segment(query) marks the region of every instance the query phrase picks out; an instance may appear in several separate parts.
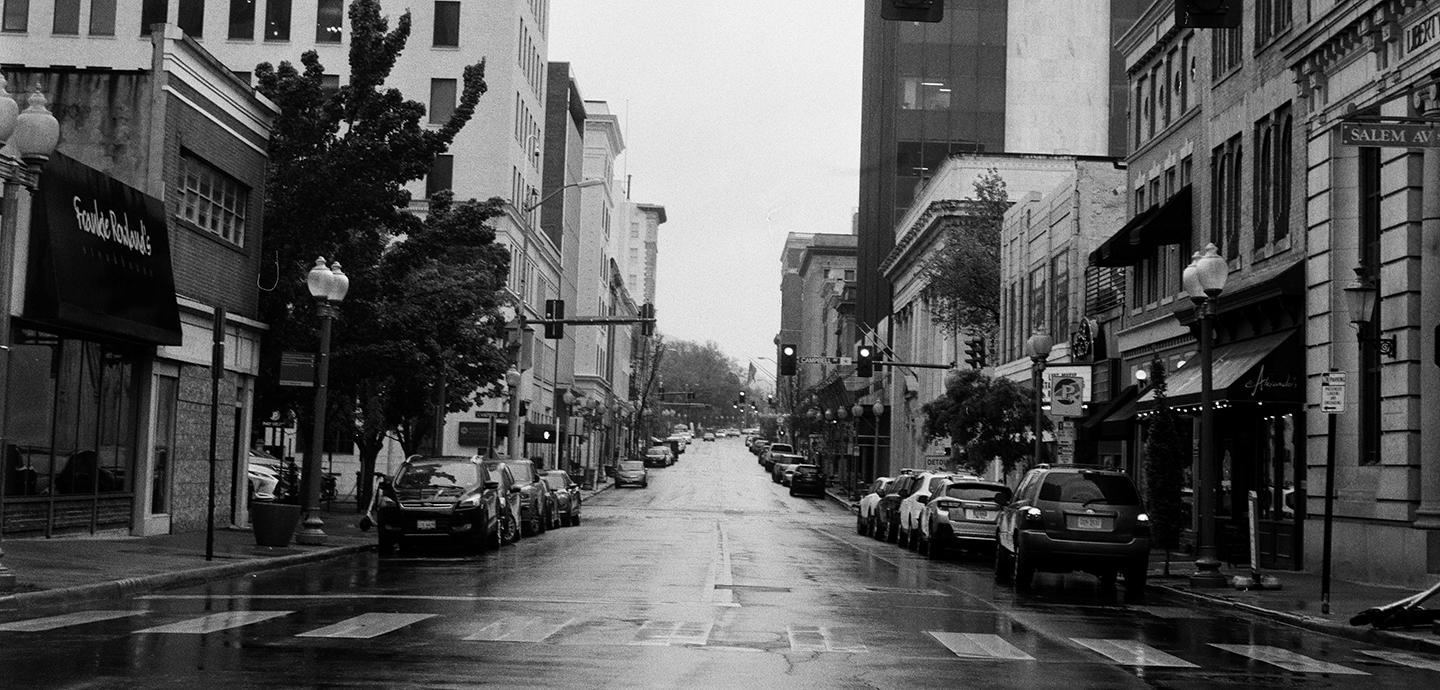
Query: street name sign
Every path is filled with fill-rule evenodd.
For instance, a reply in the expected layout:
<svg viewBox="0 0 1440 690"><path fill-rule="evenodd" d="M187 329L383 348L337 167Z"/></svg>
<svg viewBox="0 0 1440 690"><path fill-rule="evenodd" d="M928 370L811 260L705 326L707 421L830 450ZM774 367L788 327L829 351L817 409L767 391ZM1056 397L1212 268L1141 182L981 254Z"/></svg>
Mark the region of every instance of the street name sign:
<svg viewBox="0 0 1440 690"><path fill-rule="evenodd" d="M1440 141L1436 135L1437 130L1432 123L1385 123L1363 122L1341 122L1341 144L1354 146L1427 147L1440 147Z"/></svg>
<svg viewBox="0 0 1440 690"><path fill-rule="evenodd" d="M845 356L801 356L797 358L799 363L812 364L822 364L849 365L853 363L851 357Z"/></svg>

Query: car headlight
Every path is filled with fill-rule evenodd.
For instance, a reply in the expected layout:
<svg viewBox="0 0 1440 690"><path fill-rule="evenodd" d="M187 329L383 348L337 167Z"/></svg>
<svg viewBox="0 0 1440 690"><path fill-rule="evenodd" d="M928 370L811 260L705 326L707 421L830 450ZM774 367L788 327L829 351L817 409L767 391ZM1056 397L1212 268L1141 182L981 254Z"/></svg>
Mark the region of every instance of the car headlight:
<svg viewBox="0 0 1440 690"><path fill-rule="evenodd" d="M1147 513L1139 513L1135 518L1137 522L1142 523L1149 523L1150 519Z"/></svg>
<svg viewBox="0 0 1440 690"><path fill-rule="evenodd" d="M474 508L480 506L482 501L482 496L479 494L473 494L463 498L457 502L456 507L458 509L465 509Z"/></svg>

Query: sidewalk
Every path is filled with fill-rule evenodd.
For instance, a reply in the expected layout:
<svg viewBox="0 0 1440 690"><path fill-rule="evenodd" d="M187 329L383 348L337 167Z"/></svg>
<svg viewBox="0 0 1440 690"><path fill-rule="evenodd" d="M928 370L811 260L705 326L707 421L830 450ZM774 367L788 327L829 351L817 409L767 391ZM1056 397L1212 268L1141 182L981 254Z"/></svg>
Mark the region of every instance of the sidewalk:
<svg viewBox="0 0 1440 690"><path fill-rule="evenodd" d="M326 543L315 547L292 543L286 547L259 547L250 528L216 527L213 560L205 561L206 535L204 530L147 537L76 536L47 539L4 539L1 562L13 572L17 581L16 592L0 596L0 620L47 615L124 599L155 590L196 585L259 571L280 568L372 550L376 541L375 532L358 529L359 513L350 502L340 501L323 514ZM582 494L583 501L613 486L608 482Z"/></svg>
<svg viewBox="0 0 1440 690"><path fill-rule="evenodd" d="M1380 630L1365 626L1350 626L1349 619L1361 611L1393 602L1417 592L1413 590L1349 582L1331 578L1330 614L1321 613L1320 574L1295 571L1265 571L1280 580L1281 589L1254 590L1191 588L1188 577L1194 570L1193 557L1185 554L1171 555L1170 576L1164 576L1164 553L1156 550L1151 552L1150 588L1183 597L1202 605L1240 610L1311 630L1372 643L1440 654L1440 629L1414 628L1402 630ZM831 490L826 494L838 505L853 513L855 503ZM1247 568L1222 568L1228 582L1233 576L1250 574ZM1440 595L1425 606L1432 611L1440 607Z"/></svg>

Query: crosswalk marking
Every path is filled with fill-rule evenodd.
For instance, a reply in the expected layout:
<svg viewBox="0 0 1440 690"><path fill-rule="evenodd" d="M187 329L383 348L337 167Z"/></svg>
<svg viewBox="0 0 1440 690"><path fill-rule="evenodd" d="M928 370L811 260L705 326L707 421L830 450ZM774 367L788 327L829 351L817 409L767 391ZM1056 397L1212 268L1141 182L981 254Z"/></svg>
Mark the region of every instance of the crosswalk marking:
<svg viewBox="0 0 1440 690"><path fill-rule="evenodd" d="M1361 650L1361 653L1371 657L1381 659L1389 662L1414 668L1435 671L1440 671L1440 658L1428 657L1401 651L1377 650Z"/></svg>
<svg viewBox="0 0 1440 690"><path fill-rule="evenodd" d="M864 653L869 651L867 646L860 640L858 631L852 628L835 628L824 626L811 626L791 625L786 628L792 651L806 652Z"/></svg>
<svg viewBox="0 0 1440 690"><path fill-rule="evenodd" d="M575 622L574 618L559 619L533 616L514 616L497 620L483 627L477 632L467 636L463 639L471 641L522 642L540 642Z"/></svg>
<svg viewBox="0 0 1440 690"><path fill-rule="evenodd" d="M1119 663L1130 666L1185 668L1198 668L1197 665L1157 649L1136 641L1120 639L1070 638L1075 643Z"/></svg>
<svg viewBox="0 0 1440 690"><path fill-rule="evenodd" d="M172 634L205 634L257 623L291 614L294 611L232 611L213 614L180 622L138 630L133 634L165 633Z"/></svg>
<svg viewBox="0 0 1440 690"><path fill-rule="evenodd" d="M691 645L702 646L706 644L713 627L713 622L692 622L658 621L646 620L636 632L632 645Z"/></svg>
<svg viewBox="0 0 1440 690"><path fill-rule="evenodd" d="M297 635L297 637L356 639L370 639L435 616L437 614L377 613L366 613L337 623Z"/></svg>
<svg viewBox="0 0 1440 690"><path fill-rule="evenodd" d="M94 610L5 623L0 623L0 632L41 632L66 627L139 615L145 613L140 611Z"/></svg>
<svg viewBox="0 0 1440 690"><path fill-rule="evenodd" d="M1035 661L1034 657L1016 647L998 635L993 634L926 631L958 657L969 659L991 659L1025 661Z"/></svg>
<svg viewBox="0 0 1440 690"><path fill-rule="evenodd" d="M1325 673L1341 675L1370 675L1366 672L1335 664L1321 661L1274 646L1209 643L1214 647L1237 654L1290 671L1305 673Z"/></svg>

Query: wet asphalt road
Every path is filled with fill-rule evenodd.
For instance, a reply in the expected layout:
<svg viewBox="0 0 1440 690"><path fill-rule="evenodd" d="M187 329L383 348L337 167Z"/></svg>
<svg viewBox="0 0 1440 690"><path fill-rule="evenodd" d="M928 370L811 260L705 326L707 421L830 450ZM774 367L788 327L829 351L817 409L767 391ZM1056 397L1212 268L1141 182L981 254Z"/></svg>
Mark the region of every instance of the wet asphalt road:
<svg viewBox="0 0 1440 690"><path fill-rule="evenodd" d="M1020 597L993 582L986 557L958 557L939 563L855 533L852 515L828 499L790 497L763 472L737 438L694 444L676 466L652 471L648 489L611 489L584 505L582 523L479 555L419 551L383 559L371 554L247 577L233 582L143 596L121 606L54 619L0 623L0 688L61 687L566 687L868 688L973 687L995 688L1440 687L1440 658L1398 652L1154 596L1144 605L1123 605L1101 595L1089 575L1041 575L1033 594Z"/></svg>

